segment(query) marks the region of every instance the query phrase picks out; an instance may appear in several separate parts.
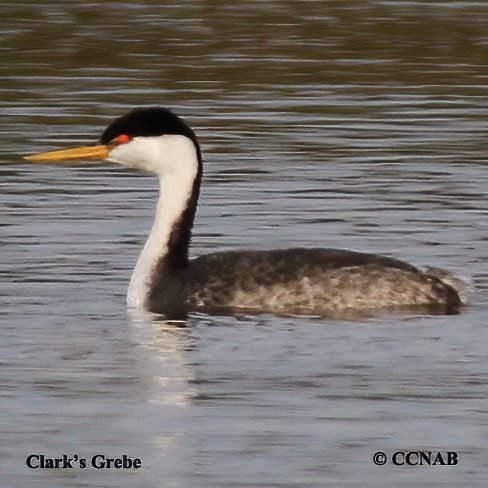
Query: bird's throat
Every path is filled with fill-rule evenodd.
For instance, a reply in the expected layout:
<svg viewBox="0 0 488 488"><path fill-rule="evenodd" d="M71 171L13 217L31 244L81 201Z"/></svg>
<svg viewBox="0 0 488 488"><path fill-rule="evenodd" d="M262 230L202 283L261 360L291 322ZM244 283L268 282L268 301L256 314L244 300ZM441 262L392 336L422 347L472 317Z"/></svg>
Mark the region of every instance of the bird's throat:
<svg viewBox="0 0 488 488"><path fill-rule="evenodd" d="M176 291L175 277L180 278L184 269L188 263L188 254L194 218L198 200L201 176L200 166L196 162L194 171L187 171L175 172L169 175L160 176L160 192L152 228L148 238L139 257L131 279L127 296L127 303L130 308L145 309L150 308L151 297L157 294L160 301L168 301L179 299L173 296Z"/></svg>

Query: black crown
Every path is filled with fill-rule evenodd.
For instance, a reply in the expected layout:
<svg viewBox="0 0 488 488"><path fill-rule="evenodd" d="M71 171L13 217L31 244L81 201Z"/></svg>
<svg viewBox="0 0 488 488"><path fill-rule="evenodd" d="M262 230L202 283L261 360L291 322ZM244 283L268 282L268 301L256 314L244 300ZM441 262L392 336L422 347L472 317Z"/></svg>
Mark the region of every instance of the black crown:
<svg viewBox="0 0 488 488"><path fill-rule="evenodd" d="M124 134L130 137L145 136L178 135L182 135L191 139L198 148L198 144L196 136L192 129L179 117L168 109L161 107L137 108L113 120L103 133L100 140L102 144L107 144L120 135Z"/></svg>

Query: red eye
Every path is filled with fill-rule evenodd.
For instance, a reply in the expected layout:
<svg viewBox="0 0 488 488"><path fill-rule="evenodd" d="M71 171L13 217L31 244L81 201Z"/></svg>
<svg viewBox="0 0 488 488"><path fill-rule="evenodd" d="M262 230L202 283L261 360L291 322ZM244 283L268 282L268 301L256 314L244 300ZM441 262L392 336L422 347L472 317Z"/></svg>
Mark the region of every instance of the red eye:
<svg viewBox="0 0 488 488"><path fill-rule="evenodd" d="M122 144L127 143L130 141L130 137L129 136L125 134L121 134L113 139L113 143L114 142L117 144Z"/></svg>

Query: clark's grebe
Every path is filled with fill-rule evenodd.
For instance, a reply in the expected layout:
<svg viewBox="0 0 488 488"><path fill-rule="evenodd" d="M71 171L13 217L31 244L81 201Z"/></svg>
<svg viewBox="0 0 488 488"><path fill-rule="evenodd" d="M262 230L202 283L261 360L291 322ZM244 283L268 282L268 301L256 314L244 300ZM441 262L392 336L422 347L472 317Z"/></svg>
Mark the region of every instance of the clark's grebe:
<svg viewBox="0 0 488 488"><path fill-rule="evenodd" d="M455 313L463 303L461 297L465 283L449 272L435 268L420 269L405 262L385 256L335 249L311 249L301 248L270 250L247 250L220 252L189 259L189 247L202 176L202 157L196 134L181 118L163 107L137 108L114 120L103 133L99 145L41 153L24 158L32 162L50 162L78 159L102 159L129 167L154 173L159 177L160 191L153 226L133 272L127 295L128 307L162 314L169 318L178 317L190 310L222 312L249 311L294 314L336 315L348 312L423 308L438 313Z"/></svg>

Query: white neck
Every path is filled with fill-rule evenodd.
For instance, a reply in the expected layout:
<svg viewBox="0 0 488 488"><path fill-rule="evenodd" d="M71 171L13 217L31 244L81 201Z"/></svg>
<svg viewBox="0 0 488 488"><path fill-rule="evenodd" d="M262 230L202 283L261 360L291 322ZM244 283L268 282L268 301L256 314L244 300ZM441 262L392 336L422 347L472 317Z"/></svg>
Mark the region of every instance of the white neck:
<svg viewBox="0 0 488 488"><path fill-rule="evenodd" d="M165 150L164 161L160 166L154 165L153 170L158 174L160 183L160 192L152 228L132 275L127 295L127 304L129 308L145 309L146 301L149 296L153 273L161 259L168 253L168 246L171 233L187 206L198 170L198 161L194 145L189 139L179 136L173 136L172 144L165 144Z"/></svg>

